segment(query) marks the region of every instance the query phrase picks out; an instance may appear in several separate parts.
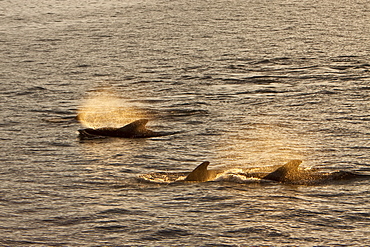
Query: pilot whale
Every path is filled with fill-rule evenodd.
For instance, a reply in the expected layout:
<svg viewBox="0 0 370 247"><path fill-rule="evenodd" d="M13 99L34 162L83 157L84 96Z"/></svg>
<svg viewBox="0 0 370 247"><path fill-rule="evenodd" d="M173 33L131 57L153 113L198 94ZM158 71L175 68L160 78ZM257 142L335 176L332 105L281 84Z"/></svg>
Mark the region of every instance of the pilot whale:
<svg viewBox="0 0 370 247"><path fill-rule="evenodd" d="M323 172L319 172L316 170L307 170L299 168L299 165L303 162L300 160L292 160L284 165L278 168L274 171L261 178L265 179L285 183L304 183L302 184L317 183L339 180L344 180L358 178L370 178L370 175L360 174L354 172L346 171Z"/></svg>
<svg viewBox="0 0 370 247"><path fill-rule="evenodd" d="M276 166L258 169L259 168L252 168L246 169L241 173L236 174L243 176L247 178L257 178L266 180L270 180L283 183L302 184L306 184L317 183L336 180L342 180L358 178L370 178L370 175L360 174L352 172L346 171L324 172L320 172L315 169L313 170L308 170L299 168L299 166L302 162L302 160L291 160L285 164L276 168ZM186 177L185 181L196 181L200 182L211 181L219 174L226 171L214 170L206 170L210 162L204 162L196 168ZM271 172L265 172L270 169L276 169Z"/></svg>
<svg viewBox="0 0 370 247"><path fill-rule="evenodd" d="M77 130L79 131L79 137L82 139L87 139L97 137L109 137L132 138L143 138L156 137L170 135L177 133L175 132L155 132L151 130L147 129L145 125L148 123L149 119L141 119L133 122L122 127L118 128L109 127L97 128L89 128Z"/></svg>
<svg viewBox="0 0 370 247"><path fill-rule="evenodd" d="M197 166L193 171L189 172L172 173L162 172L142 175L138 177L144 181L150 181L157 182L159 181L168 183L177 182L200 182L215 181L220 177L225 178L225 181L232 181L226 177L232 178L234 176L238 176L239 178L252 179L258 179L261 181L271 181L289 184L300 184L302 185L317 184L333 181L361 178L366 178L370 179L370 175L360 174L353 172L345 171L323 172L316 169L303 169L298 166L303 162L300 160L291 160L285 164L266 167L255 167L242 169L235 173L232 169L220 170L207 170L210 162L206 161Z"/></svg>

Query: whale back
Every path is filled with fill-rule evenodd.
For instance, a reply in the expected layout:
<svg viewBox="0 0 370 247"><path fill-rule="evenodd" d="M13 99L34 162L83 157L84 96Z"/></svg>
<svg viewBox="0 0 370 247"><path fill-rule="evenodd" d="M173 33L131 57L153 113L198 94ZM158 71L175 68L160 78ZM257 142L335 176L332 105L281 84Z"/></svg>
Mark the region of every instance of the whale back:
<svg viewBox="0 0 370 247"><path fill-rule="evenodd" d="M142 138L155 137L166 136L176 134L182 132L157 132L147 129L146 126L149 120L147 119L139 119L124 126L119 128L110 127L96 128L90 128L78 130L80 135L78 136L82 139L92 139L99 138L107 136L111 137L132 138Z"/></svg>

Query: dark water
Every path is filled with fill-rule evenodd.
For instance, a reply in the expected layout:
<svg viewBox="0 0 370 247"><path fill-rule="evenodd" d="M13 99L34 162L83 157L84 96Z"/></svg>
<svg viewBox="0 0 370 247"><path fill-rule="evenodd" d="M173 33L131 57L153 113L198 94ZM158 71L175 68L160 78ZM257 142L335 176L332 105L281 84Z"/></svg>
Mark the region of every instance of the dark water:
<svg viewBox="0 0 370 247"><path fill-rule="evenodd" d="M210 160L211 168L263 166L281 164L290 159L303 159L303 166L370 173L370 58L370 8L368 0L340 1L282 1L225 0L205 1L117 1L1 0L0 5L1 116L0 219L0 245L5 246L242 246L258 245L279 246L370 246L369 180L332 183L316 186L294 186L278 184L238 183L219 181L203 183L166 185L140 182L136 177L141 174L165 171L189 171L205 160ZM143 140L109 139L79 142L76 131L82 126L74 119L83 98L102 88L114 88L122 101L151 113L154 118L149 124L150 129L161 131L185 131L178 135Z"/></svg>

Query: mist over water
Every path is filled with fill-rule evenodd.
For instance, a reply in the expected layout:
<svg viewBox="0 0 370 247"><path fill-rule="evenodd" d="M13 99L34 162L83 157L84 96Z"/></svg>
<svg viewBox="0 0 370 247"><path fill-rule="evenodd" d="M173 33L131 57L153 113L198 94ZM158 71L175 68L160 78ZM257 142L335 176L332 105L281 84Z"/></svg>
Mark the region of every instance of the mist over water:
<svg viewBox="0 0 370 247"><path fill-rule="evenodd" d="M130 103L125 101L116 95L116 93L111 89L106 89L104 90L94 91L88 96L86 98L79 107L77 116L77 120L84 126L90 128L94 128L111 127L118 128L128 124L138 119L141 119L149 117L149 114L147 114L142 110L132 107Z"/></svg>
<svg viewBox="0 0 370 247"><path fill-rule="evenodd" d="M221 181L172 185L145 183L136 178L140 175L155 172L188 172L207 159L211 168L242 168L282 164L291 159L301 159L303 167L321 168L327 171L344 170L370 174L369 142L370 138L370 41L369 2L364 0L346 1L238 1L156 1L44 1L4 1L0 3L0 104L1 108L0 137L1 141L0 192L0 244L6 246L243 246L255 245L282 246L336 246L341 245L370 246L369 231L370 222L368 180L357 180L313 186L294 186L275 183L240 183ZM146 139L107 139L79 141L77 130L84 127L77 120L77 114L89 109L99 113L107 109L125 118L118 121L116 116L105 121L121 125L142 117L149 118L148 128L157 131L183 131L176 135ZM114 92L111 98L98 97L110 90ZM90 119L86 127L100 127Z"/></svg>

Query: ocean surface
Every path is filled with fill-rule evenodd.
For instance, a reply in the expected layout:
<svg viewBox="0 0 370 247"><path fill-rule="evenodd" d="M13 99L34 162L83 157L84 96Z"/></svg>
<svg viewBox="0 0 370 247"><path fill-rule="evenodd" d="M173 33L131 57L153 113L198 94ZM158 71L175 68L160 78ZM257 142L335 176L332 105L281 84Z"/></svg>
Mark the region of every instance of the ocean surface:
<svg viewBox="0 0 370 247"><path fill-rule="evenodd" d="M283 164L292 159L303 159L302 167L331 171L342 170L370 174L370 4L368 0L337 1L289 0L186 0L107 0L101 1L79 0L0 0L0 153L0 246L370 246L370 203L369 180L340 181L309 186L274 183L246 183L221 180L199 183L162 184L138 179L140 175L155 172L188 172L204 161L211 161L210 169L261 167ZM180 131L176 135L144 139L117 139L79 140L77 130L85 127L75 119L79 111L90 108L107 113L120 110L132 118L143 117L149 118L148 128L157 131ZM118 117L109 115L105 121L118 124Z"/></svg>

